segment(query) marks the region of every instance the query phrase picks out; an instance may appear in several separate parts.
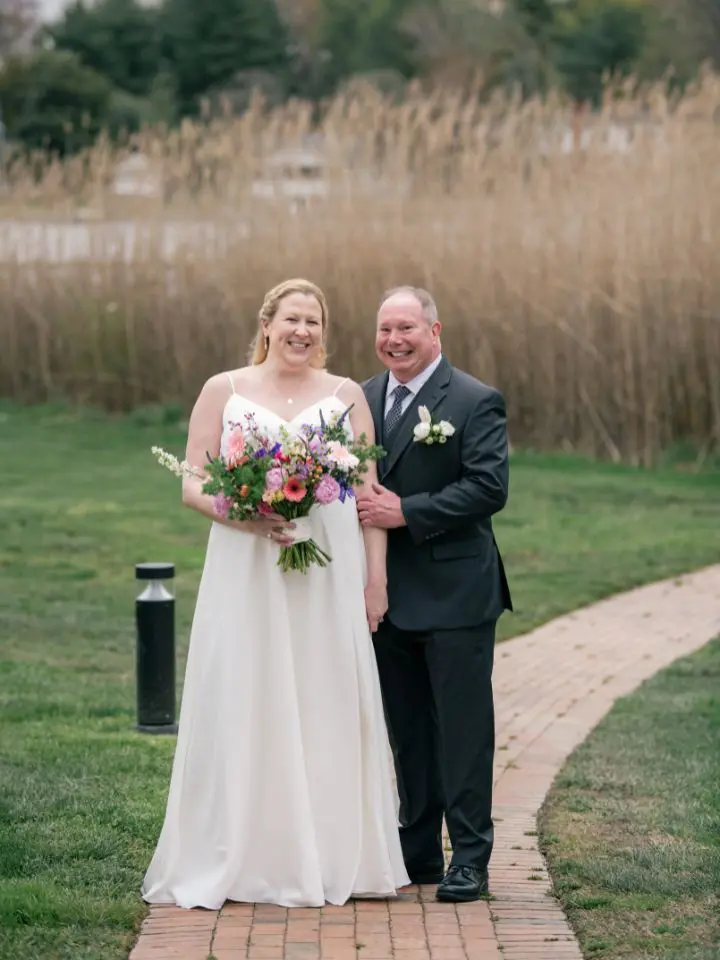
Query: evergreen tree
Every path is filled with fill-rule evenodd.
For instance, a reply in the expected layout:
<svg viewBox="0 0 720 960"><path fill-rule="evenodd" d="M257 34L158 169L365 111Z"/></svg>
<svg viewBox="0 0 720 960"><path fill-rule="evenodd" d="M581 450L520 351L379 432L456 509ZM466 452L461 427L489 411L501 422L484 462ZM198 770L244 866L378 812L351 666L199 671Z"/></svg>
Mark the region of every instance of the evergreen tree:
<svg viewBox="0 0 720 960"><path fill-rule="evenodd" d="M7 58L0 70L0 94L9 136L29 148L51 150L63 155L92 144L107 121L112 93L112 87L106 78L82 64L75 55L66 51L41 50L27 56Z"/></svg>
<svg viewBox="0 0 720 960"><path fill-rule="evenodd" d="M71 51L76 54L82 63L107 77L113 86L136 96L146 96L152 87L157 71L160 54L159 14L157 8L141 6L138 0L103 0L90 4L82 0L76 0L59 23L50 28L49 32L57 48Z"/></svg>
<svg viewBox="0 0 720 960"><path fill-rule="evenodd" d="M639 0L574 0L558 11L553 29L554 59L556 67L570 95L578 102L586 101L597 102L602 94L603 74L619 74L630 68L642 52L646 29L645 12Z"/></svg>
<svg viewBox="0 0 720 960"><path fill-rule="evenodd" d="M412 0L318 0L316 48L325 53L326 66L323 72L324 92L329 92L341 81L354 74L388 70L392 70L409 77L415 73L414 43L410 35L403 28L403 18L413 5Z"/></svg>
<svg viewBox="0 0 720 960"><path fill-rule="evenodd" d="M242 70L261 69L283 74L287 66L287 42L286 33L273 0L165 0L162 12L165 53L175 77L179 99L184 110L196 109L201 95L226 83Z"/></svg>

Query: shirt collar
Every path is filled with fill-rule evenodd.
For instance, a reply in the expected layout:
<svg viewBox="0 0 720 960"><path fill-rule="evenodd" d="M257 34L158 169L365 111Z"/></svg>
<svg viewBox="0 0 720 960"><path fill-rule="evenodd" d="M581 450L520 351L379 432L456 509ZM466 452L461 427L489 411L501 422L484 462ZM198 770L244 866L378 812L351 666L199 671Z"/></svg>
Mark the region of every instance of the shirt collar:
<svg viewBox="0 0 720 960"><path fill-rule="evenodd" d="M404 385L410 392L412 396L417 395L421 389L430 378L439 366L443 358L442 353L429 365L412 379ZM400 384L394 374L390 371L387 387L387 395L391 394L394 389Z"/></svg>

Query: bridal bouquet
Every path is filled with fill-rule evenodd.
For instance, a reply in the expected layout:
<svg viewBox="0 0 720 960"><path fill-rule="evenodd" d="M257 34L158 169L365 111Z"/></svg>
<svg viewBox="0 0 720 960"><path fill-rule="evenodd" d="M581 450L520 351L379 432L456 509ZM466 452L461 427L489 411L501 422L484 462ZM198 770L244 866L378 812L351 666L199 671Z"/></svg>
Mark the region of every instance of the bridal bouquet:
<svg viewBox="0 0 720 960"><path fill-rule="evenodd" d="M284 571L295 570L306 573L311 565L326 566L332 559L309 535L309 516L311 509L354 496L354 488L368 468L368 461L380 459L384 454L382 447L368 444L365 434L351 441L346 423L351 406L341 414L337 413L327 421L321 416L321 425L304 425L295 436L282 427L277 437L270 437L259 430L252 414L246 414L244 424L233 424L225 454L208 458L203 472L159 447L151 447L160 464L179 476L196 476L204 479L202 490L213 497L215 513L220 518L242 521L275 514L295 523L295 529L289 532L295 543L281 548L278 564Z"/></svg>

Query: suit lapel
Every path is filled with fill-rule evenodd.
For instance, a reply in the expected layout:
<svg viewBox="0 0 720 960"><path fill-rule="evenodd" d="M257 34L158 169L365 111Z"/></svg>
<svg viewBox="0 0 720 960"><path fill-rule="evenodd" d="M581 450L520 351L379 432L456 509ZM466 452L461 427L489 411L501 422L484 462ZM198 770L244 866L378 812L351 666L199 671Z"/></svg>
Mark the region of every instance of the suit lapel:
<svg viewBox="0 0 720 960"><path fill-rule="evenodd" d="M387 476L395 467L408 446L412 442L414 429L419 420L418 410L419 406L426 406L431 414L445 395L451 378L452 369L449 363L444 358L437 369L413 399L392 434L392 438L387 447L388 455L382 462L381 479ZM385 390L383 387L383 398Z"/></svg>

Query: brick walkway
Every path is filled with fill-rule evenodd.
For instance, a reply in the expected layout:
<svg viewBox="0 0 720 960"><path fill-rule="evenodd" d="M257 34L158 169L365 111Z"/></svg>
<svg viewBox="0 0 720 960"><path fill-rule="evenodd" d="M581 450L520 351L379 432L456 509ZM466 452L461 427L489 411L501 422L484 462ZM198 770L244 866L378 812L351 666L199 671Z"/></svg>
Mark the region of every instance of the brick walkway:
<svg viewBox="0 0 720 960"><path fill-rule="evenodd" d="M394 902L357 901L344 907L288 910L274 906L229 904L218 912L153 906L129 960L315 960L581 960L582 955L559 905L550 895L549 879L535 834L537 812L561 764L615 702L668 663L695 650L720 633L720 565L677 579L663 582L620 595L564 617L498 647L495 676L498 727L495 802L497 842L491 863L491 901L458 906L434 902L434 888L408 888Z"/></svg>

